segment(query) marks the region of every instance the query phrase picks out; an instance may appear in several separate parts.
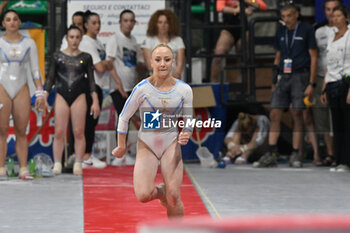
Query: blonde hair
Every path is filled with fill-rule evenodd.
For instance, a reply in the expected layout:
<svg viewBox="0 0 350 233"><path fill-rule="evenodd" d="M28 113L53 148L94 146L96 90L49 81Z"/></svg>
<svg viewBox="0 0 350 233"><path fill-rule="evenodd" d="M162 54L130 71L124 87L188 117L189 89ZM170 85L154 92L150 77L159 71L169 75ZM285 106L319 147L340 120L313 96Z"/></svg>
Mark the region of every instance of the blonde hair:
<svg viewBox="0 0 350 233"><path fill-rule="evenodd" d="M168 44L161 43L159 44L153 48L153 49L151 53L152 55L154 51L158 48L163 47L168 48L171 52L174 58L174 53L170 46L166 45Z"/></svg>
<svg viewBox="0 0 350 233"><path fill-rule="evenodd" d="M241 133L245 133L249 134L254 132L256 128L256 122L253 117L252 115L246 113L240 112L238 116L239 121L238 125L238 129Z"/></svg>

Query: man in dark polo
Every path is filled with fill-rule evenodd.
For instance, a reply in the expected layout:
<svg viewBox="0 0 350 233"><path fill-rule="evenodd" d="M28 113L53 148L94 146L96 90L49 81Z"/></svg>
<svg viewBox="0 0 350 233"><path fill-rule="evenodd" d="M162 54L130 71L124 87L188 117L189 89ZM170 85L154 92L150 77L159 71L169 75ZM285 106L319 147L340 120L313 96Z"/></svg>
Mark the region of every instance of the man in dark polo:
<svg viewBox="0 0 350 233"><path fill-rule="evenodd" d="M269 167L277 165L276 156L277 158L277 143L280 132L280 123L282 115L285 109L290 109L293 120L293 151L290 157L289 164L292 167L302 167L301 159L298 155L303 135L303 116L302 112L305 108L303 98L307 96L312 99L315 86L315 81L317 65L317 47L313 28L309 25L298 21L299 15L299 8L293 4L286 4L281 9L281 16L285 25L278 28L276 36L276 53L274 63L275 64L272 90L272 94L270 106L271 107L270 118L271 122L269 136L269 152L262 156L260 160L252 165L255 167Z"/></svg>

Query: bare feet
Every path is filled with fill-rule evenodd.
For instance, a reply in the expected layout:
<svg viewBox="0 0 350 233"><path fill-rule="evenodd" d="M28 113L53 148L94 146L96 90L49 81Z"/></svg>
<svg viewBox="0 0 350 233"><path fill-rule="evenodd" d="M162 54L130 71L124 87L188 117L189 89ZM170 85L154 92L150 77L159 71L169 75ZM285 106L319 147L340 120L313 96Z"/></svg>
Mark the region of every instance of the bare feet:
<svg viewBox="0 0 350 233"><path fill-rule="evenodd" d="M73 168L73 174L76 176L82 176L83 172L82 168L82 164L79 162L75 162Z"/></svg>
<svg viewBox="0 0 350 233"><path fill-rule="evenodd" d="M54 164L53 173L54 175L58 175L62 173L62 163L60 162L55 162Z"/></svg>

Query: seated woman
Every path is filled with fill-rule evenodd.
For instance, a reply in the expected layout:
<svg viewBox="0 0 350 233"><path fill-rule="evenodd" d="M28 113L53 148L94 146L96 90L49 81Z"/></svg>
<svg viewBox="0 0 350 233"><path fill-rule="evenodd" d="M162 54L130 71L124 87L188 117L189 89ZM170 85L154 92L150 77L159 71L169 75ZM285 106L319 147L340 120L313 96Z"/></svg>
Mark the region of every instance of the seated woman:
<svg viewBox="0 0 350 233"><path fill-rule="evenodd" d="M225 138L225 144L228 150L225 157L223 159L226 163L234 160L234 164L246 164L249 160L249 162L253 162L257 160L267 151L267 147L268 131L270 123L267 117L263 115L252 115L245 113L240 112L238 118L233 124L227 134Z"/></svg>

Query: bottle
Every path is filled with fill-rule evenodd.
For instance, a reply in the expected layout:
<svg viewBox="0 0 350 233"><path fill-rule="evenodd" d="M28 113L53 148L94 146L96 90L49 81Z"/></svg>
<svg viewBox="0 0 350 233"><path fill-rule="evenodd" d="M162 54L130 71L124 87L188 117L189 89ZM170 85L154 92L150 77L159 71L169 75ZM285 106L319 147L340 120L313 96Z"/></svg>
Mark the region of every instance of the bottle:
<svg viewBox="0 0 350 233"><path fill-rule="evenodd" d="M36 163L36 177L40 178L41 176L42 178L42 172L43 162L39 156Z"/></svg>
<svg viewBox="0 0 350 233"><path fill-rule="evenodd" d="M36 175L36 164L34 158L31 158L29 162L29 172L34 178Z"/></svg>
<svg viewBox="0 0 350 233"><path fill-rule="evenodd" d="M8 177L15 177L15 170L14 161L12 157L10 157L8 158L7 169L7 173Z"/></svg>

